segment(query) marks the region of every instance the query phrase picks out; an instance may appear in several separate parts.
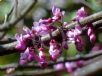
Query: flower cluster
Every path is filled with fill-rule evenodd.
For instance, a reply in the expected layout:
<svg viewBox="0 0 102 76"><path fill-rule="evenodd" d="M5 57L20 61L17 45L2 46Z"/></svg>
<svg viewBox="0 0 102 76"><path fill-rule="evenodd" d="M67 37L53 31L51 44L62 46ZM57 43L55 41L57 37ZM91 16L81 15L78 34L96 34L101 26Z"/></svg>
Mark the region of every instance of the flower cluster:
<svg viewBox="0 0 102 76"><path fill-rule="evenodd" d="M65 69L70 73L74 72L76 69L80 69L84 64L85 61L81 60L74 62L68 62L56 64L53 66L55 70L61 70Z"/></svg>
<svg viewBox="0 0 102 76"><path fill-rule="evenodd" d="M47 53L46 50L45 46L48 47L49 51L49 56L52 61L56 61L59 56L60 58L60 56L63 51L61 50L66 49L68 49L68 42L74 43L76 45L76 49L80 52L82 52L85 48L85 44L81 36L82 32L82 28L84 27L81 27L79 21L80 20L87 16L87 14L84 8L85 7L83 7L76 12L76 16L75 21L77 21L79 24L80 25L77 25L73 28L69 28L65 30L63 30L63 27L67 25L65 24L69 24L67 23L62 20L64 15L64 11L62 11L58 8L57 7L53 7L52 10L53 16L51 18L45 19L41 19L37 22L34 22L32 28L33 29L30 29L26 27L23 28L24 32L25 33L20 35L16 34L15 38L16 36L17 42L16 49L17 49L21 52L20 59L20 64L22 65L35 60L36 61L40 64L41 67L46 67L48 63L48 59L50 58L47 58L46 53ZM58 28L54 26L55 21L56 22L62 23L61 24L62 30L61 30L63 34L62 36L62 40L60 41L57 40L53 38L49 41L49 45L48 45L43 42L42 43L41 37L46 35L49 34L57 29ZM86 25L88 26L84 26L87 28L87 34L90 40L90 42L94 43L96 39L95 33L92 23L88 24ZM70 67L68 66L73 64L71 63L65 63L66 67Z"/></svg>

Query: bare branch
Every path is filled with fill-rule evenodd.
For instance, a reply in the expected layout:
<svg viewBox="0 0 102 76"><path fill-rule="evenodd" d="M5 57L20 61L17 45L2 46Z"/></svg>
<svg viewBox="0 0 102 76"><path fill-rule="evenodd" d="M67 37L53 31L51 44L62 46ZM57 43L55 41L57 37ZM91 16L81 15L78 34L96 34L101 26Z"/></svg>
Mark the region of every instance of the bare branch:
<svg viewBox="0 0 102 76"><path fill-rule="evenodd" d="M48 76L48 75L53 73L54 74L59 71L52 69L38 69L40 70L35 70L25 71L21 72L21 71L16 72L8 76L37 76L44 75Z"/></svg>
<svg viewBox="0 0 102 76"><path fill-rule="evenodd" d="M15 47L17 43L18 42L12 42L12 43L1 45L0 46L0 56L8 54L16 53L17 51L15 48Z"/></svg>
<svg viewBox="0 0 102 76"><path fill-rule="evenodd" d="M6 32L0 32L1 36L0 34L0 40L2 40L6 34Z"/></svg>
<svg viewBox="0 0 102 76"><path fill-rule="evenodd" d="M83 68L79 68L81 69L74 72L75 76L100 76L102 75L102 64L102 60L99 60L95 62L85 66ZM100 74L101 74L101 75L100 75Z"/></svg>
<svg viewBox="0 0 102 76"><path fill-rule="evenodd" d="M93 23L93 25L94 25L96 29L100 27L102 27L102 19L100 20L99 20Z"/></svg>
<svg viewBox="0 0 102 76"><path fill-rule="evenodd" d="M0 27L0 31L8 30L9 29L13 27L11 26L13 26L19 22L19 21L25 17L25 15L29 14L28 13L32 8L32 7L36 5L37 1L38 0L31 0L29 4L27 5L29 6L25 8L24 11L21 12L20 16L16 19L12 21L8 22L5 23L5 25L1 25Z"/></svg>
<svg viewBox="0 0 102 76"><path fill-rule="evenodd" d="M17 40L14 38L7 38L5 39L0 40L0 45L11 43ZM0 39L1 39L1 38L0 37Z"/></svg>

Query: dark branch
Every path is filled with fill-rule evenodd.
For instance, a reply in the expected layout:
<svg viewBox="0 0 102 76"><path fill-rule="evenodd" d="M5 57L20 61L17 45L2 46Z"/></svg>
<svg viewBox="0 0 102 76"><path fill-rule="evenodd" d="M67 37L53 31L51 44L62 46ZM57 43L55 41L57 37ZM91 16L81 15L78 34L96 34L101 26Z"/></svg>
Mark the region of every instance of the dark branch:
<svg viewBox="0 0 102 76"><path fill-rule="evenodd" d="M15 48L15 47L17 43L16 42L12 42L12 43L1 45L0 46L0 56L10 54L18 52L17 51Z"/></svg>
<svg viewBox="0 0 102 76"><path fill-rule="evenodd" d="M66 60L63 58L58 61L54 63L53 62L49 62L48 65L49 67L53 67L53 65L61 63L70 62L81 60L87 60L95 58L99 56L102 56L102 50L98 50L100 51L95 53L90 53L86 55L82 56L77 57L79 56L76 57L68 57ZM28 68L39 69L40 67L40 69L42 68L38 65L30 64L26 65L12 64L7 64L9 65L6 65L2 66L4 65L0 66L0 70L4 70L8 68L12 68L21 69Z"/></svg>

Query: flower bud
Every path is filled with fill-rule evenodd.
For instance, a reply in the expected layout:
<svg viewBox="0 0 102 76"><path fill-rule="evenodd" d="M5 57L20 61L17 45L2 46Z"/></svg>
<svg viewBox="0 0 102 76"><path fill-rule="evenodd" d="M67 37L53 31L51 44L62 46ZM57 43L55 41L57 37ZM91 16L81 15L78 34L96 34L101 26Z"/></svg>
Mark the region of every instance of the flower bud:
<svg viewBox="0 0 102 76"><path fill-rule="evenodd" d="M84 43L84 42L80 36L76 36L75 41L76 49L80 52L84 51L85 44Z"/></svg>
<svg viewBox="0 0 102 76"><path fill-rule="evenodd" d="M61 53L61 49L59 44L53 39L50 41L49 53L52 61L56 61L58 57L59 57Z"/></svg>
<svg viewBox="0 0 102 76"><path fill-rule="evenodd" d="M65 67L69 73L71 73L75 70L76 66L77 65L73 62L66 62L65 65Z"/></svg>
<svg viewBox="0 0 102 76"><path fill-rule="evenodd" d="M15 36L17 41L16 49L23 50L25 50L27 44L26 43L25 39L22 35L21 33L20 37L17 33Z"/></svg>
<svg viewBox="0 0 102 76"><path fill-rule="evenodd" d="M46 57L44 48L39 48L39 56L40 60L39 63L41 67L45 68L48 64Z"/></svg>
<svg viewBox="0 0 102 76"><path fill-rule="evenodd" d="M64 64L62 63L58 63L60 64L56 64L53 66L55 70L63 70L64 68Z"/></svg>
<svg viewBox="0 0 102 76"><path fill-rule="evenodd" d="M96 41L96 37L94 28L92 24L88 24L87 27L88 28L87 31L87 35L88 35L91 42L91 43L95 43Z"/></svg>

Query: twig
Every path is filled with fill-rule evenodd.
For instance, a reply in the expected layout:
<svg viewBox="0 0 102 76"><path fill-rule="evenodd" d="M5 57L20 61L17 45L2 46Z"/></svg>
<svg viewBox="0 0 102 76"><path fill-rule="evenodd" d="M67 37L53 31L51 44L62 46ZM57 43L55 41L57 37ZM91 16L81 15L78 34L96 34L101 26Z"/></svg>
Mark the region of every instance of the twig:
<svg viewBox="0 0 102 76"><path fill-rule="evenodd" d="M37 1L38 0L31 0L29 4L28 3L28 7L25 8L24 11L21 12L20 16L16 19L12 21L8 22L5 23L5 25L1 25L0 27L0 31L8 30L9 29L13 27L11 26L13 26L19 22L19 21L25 17L25 15L27 15L30 10L36 5Z"/></svg>
<svg viewBox="0 0 102 76"><path fill-rule="evenodd" d="M17 6L18 8L18 0L13 0L13 9L11 19L10 18L9 22L12 21L12 22L16 20L14 19L17 19L17 15L18 13L17 8L18 10Z"/></svg>
<svg viewBox="0 0 102 76"><path fill-rule="evenodd" d="M52 69L42 69L44 70L40 69L39 70L35 70L25 71L20 72L22 71L15 72L12 74L8 76L39 76L43 75L48 76L48 75L53 73L54 75L56 72L60 72L59 71Z"/></svg>
<svg viewBox="0 0 102 76"><path fill-rule="evenodd" d="M17 40L14 38L8 38L0 40L0 43L1 45L11 43ZM0 39L1 39L1 38L0 37Z"/></svg>
<svg viewBox="0 0 102 76"><path fill-rule="evenodd" d="M102 75L102 64L102 60L99 60L95 62L85 66L83 68L79 68L81 69L74 72L75 76L100 76ZM100 74L101 74L101 75L100 75Z"/></svg>
<svg viewBox="0 0 102 76"><path fill-rule="evenodd" d="M12 43L1 45L0 46L0 56L10 54L18 52L17 51L15 48L15 47L17 43L18 42L12 42Z"/></svg>
<svg viewBox="0 0 102 76"><path fill-rule="evenodd" d="M94 25L96 29L100 27L102 27L102 19L100 20L99 20L93 23L93 25Z"/></svg>
<svg viewBox="0 0 102 76"><path fill-rule="evenodd" d="M8 20L8 19L12 13L14 8L12 5L12 8L10 10L5 16L4 24L2 25L6 25L5 24Z"/></svg>
<svg viewBox="0 0 102 76"><path fill-rule="evenodd" d="M68 62L71 62L81 60L87 60L95 58L99 56L102 56L102 50L99 50L99 52L87 54L88 55L81 56L77 57L79 56L75 57L68 57L66 60L63 58L56 62L55 63L51 62L48 63L48 66L51 67L56 64ZM4 70L8 68L12 68L21 69L28 68L39 69L40 67L40 69L42 68L38 65L31 64L25 65L21 65L14 63L16 64L12 64L4 65L5 66L1 65L0 68L0 70Z"/></svg>
<svg viewBox="0 0 102 76"><path fill-rule="evenodd" d="M6 32L0 32L1 33L3 34L1 35L0 36L0 40L2 40L6 34Z"/></svg>

